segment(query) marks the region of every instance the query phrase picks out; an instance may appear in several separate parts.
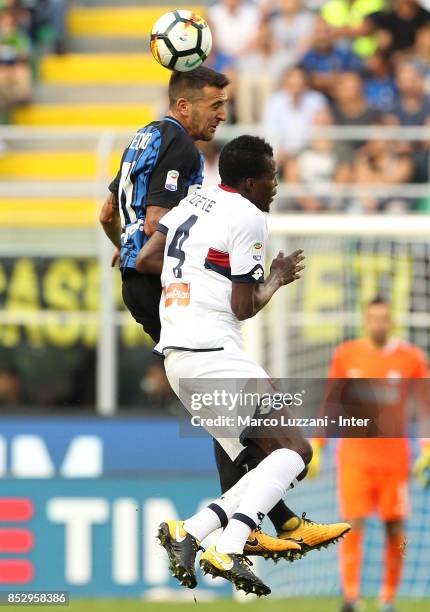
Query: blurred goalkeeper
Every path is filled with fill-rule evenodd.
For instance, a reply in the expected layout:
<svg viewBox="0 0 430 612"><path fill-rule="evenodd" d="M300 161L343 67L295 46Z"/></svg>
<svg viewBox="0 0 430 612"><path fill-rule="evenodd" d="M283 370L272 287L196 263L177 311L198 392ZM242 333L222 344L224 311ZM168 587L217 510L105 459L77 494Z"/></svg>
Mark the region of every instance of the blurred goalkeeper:
<svg viewBox="0 0 430 612"><path fill-rule="evenodd" d="M363 438L345 438L340 440L337 454L338 476L338 491L342 518L351 524L352 529L340 545L340 568L344 601L341 612L356 612L359 608L363 532L366 519L376 510L384 524L385 532L384 576L380 596L380 612L395 612L395 597L401 579L405 548L405 520L409 511L408 496L408 483L410 468L410 449L406 433L404 438L367 439ZM365 318L366 336L339 345L333 356L329 372L329 379L360 378L372 380L372 391L382 388L390 394L390 404L382 407L383 412L388 408L392 420L399 419L403 432L405 426L401 424L412 389L418 401L428 400L427 385L409 380L428 378L428 365L424 353L416 346L391 337L393 325L389 305L383 298L376 298L366 307ZM415 472L425 486L430 483L430 440L421 440L422 452L415 465ZM320 468L321 460L320 455L321 439L313 443L314 460L310 467L310 475L315 476Z"/></svg>

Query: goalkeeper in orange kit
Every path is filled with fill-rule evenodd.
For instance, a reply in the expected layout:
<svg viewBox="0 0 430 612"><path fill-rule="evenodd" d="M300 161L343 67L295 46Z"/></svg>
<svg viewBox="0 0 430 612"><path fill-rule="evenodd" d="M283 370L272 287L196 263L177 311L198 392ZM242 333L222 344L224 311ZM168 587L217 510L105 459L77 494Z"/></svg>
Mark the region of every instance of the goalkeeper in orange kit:
<svg viewBox="0 0 430 612"><path fill-rule="evenodd" d="M380 596L380 609L384 612L394 612L396 592L401 578L404 554L405 532L404 522L408 512L408 483L410 468L410 451L407 437L378 439L356 438L343 438L339 443L337 458L338 493L342 518L351 524L352 529L340 545L340 565L342 588L344 601L341 612L355 612L359 607L363 531L366 518L376 510L384 524L385 534L384 576ZM359 378L374 379L392 379L385 384L387 389L394 389L393 379L397 379L397 393L393 395L393 404L389 407L397 417L405 412L408 394L401 379L406 383L407 379L428 378L428 367L426 357L418 347L391 337L392 323L389 304L381 298L375 298L367 307L365 315L366 336L339 345L333 356L329 372L329 379ZM421 454L416 462L414 471L422 483L427 486L430 482L430 440L423 440ZM315 475L319 471L322 440L315 440L314 445L314 460L310 467L309 476ZM375 388L379 381L374 381Z"/></svg>

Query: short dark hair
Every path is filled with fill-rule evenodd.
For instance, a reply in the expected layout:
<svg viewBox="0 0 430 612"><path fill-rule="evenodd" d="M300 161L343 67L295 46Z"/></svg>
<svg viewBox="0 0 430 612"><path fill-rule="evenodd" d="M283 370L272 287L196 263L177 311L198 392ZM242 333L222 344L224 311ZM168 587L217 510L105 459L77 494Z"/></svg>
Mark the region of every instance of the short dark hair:
<svg viewBox="0 0 430 612"><path fill-rule="evenodd" d="M229 85L230 81L227 76L223 74L204 66L201 66L193 70L186 72L180 72L174 71L171 76L168 87L169 103L172 107L180 97L188 98L192 98L195 94L206 86L210 86L222 89Z"/></svg>
<svg viewBox="0 0 430 612"><path fill-rule="evenodd" d="M219 160L219 172L222 183L232 187L237 187L245 178L260 178L267 170L267 157L273 158L273 148L263 139L258 137L247 135L243 135L234 139L225 145L221 152Z"/></svg>
<svg viewBox="0 0 430 612"><path fill-rule="evenodd" d="M384 305L388 307L390 307L390 303L384 296L379 294L380 295L376 295L373 299L368 302L368 307L375 305Z"/></svg>

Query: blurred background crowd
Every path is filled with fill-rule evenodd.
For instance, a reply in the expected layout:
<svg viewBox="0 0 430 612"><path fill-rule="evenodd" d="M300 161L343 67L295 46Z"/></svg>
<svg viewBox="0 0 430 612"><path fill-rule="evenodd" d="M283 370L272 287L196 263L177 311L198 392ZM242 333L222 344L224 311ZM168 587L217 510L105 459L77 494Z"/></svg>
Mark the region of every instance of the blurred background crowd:
<svg viewBox="0 0 430 612"><path fill-rule="evenodd" d="M207 12L215 39L215 51L210 59L212 66L228 73L232 80L232 118L239 123L261 123L264 132L276 149L280 177L290 185L303 184L314 187L339 183L393 186L408 183L425 183L428 179L428 143L411 141L359 140L336 142L323 137L311 138L312 127L349 126L428 126L430 118L430 14L425 5L417 0L330 0L326 2L298 0L264 0L258 5L246 0L219 0ZM330 210L399 212L427 208L427 200L403 197L334 198L308 194L283 202L288 207L306 212Z"/></svg>
<svg viewBox="0 0 430 612"><path fill-rule="evenodd" d="M57 53L64 53L66 32L65 23L68 0L0 0L0 103L3 109L12 106L30 103L32 95L32 79L37 76L37 61L38 55L48 50L52 50Z"/></svg>
<svg viewBox="0 0 430 612"><path fill-rule="evenodd" d="M322 137L312 138L312 129L336 126L428 126L430 117L430 13L424 0L285 0L218 0L207 11L215 42L209 65L228 74L232 81L230 122L241 124L261 124L265 135L275 147L281 179L292 185L322 186L337 183L393 186L410 183L425 183L429 176L428 142L373 140L336 141ZM0 106L4 109L29 103L32 98L32 82L37 79L38 57L48 51L63 55L68 50L66 22L69 0L0 0ZM287 199L282 203L288 208L313 212L328 210L373 211L400 211L428 209L428 198L384 197L345 198L309 194ZM216 163L219 142L205 148L208 159L207 181L216 177Z"/></svg>

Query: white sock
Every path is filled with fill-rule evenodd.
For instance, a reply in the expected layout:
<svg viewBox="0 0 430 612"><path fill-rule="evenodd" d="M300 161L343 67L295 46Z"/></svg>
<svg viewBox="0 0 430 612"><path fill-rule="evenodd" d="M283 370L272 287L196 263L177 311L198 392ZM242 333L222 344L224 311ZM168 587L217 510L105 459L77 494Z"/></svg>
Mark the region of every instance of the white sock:
<svg viewBox="0 0 430 612"><path fill-rule="evenodd" d="M242 553L245 544L251 530L255 528L262 520L267 512L271 510L284 495L293 481L305 468L304 461L298 453L289 449L277 449L267 457L251 472L252 476L240 503L216 545L216 549L222 553Z"/></svg>
<svg viewBox="0 0 430 612"><path fill-rule="evenodd" d="M225 493L202 510L184 521L184 529L190 534L198 540L201 541L211 533L221 527L225 527L237 508L251 480L255 469L247 473L232 487Z"/></svg>

